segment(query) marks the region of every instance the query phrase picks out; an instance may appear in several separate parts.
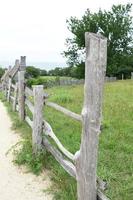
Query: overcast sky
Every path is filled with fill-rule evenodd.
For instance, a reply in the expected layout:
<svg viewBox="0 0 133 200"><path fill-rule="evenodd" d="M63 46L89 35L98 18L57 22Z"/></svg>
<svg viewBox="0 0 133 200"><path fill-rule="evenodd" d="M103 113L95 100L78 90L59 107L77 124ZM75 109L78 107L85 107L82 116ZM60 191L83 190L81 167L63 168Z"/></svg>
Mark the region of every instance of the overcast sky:
<svg viewBox="0 0 133 200"><path fill-rule="evenodd" d="M0 0L0 64L6 63L11 63L22 55L27 55L27 63L42 62L65 62L65 60L60 53L65 49L65 40L70 34L67 29L66 23L66 19L70 18L70 16L74 16L81 17L84 13L88 7L91 11L96 11L100 8L104 9L108 9L114 4L122 3L125 4L128 2L133 2L133 0L71 0Z"/></svg>

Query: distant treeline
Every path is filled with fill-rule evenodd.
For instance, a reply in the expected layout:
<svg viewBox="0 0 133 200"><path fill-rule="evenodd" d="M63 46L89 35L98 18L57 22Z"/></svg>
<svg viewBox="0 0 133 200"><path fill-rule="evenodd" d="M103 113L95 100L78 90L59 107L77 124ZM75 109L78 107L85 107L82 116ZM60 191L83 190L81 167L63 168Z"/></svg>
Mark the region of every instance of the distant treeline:
<svg viewBox="0 0 133 200"><path fill-rule="evenodd" d="M57 67L54 69L48 71L44 69L42 69L32 66L27 66L26 69L26 78L28 79L35 78L43 76L47 76L64 77L70 77L78 79L84 79L85 73L85 63L83 62L76 66L70 67L72 66L68 67L60 68L62 67ZM131 72L133 72L133 61L127 65L127 66L119 68L120 69L115 71L117 72L109 74L107 72L106 76L111 77L109 76L114 76L118 78L116 79L121 79L123 73L124 80L131 77ZM0 79L4 73L6 69L5 67L5 69L1 67L0 68Z"/></svg>
<svg viewBox="0 0 133 200"><path fill-rule="evenodd" d="M57 67L54 69L48 71L44 69L43 70L38 68L34 67L31 66L26 69L27 78L30 77L34 78L40 76L58 76L62 77L62 76L75 78L80 79L84 79L85 73L85 63L83 62L77 65L77 66L61 68L62 67ZM107 73L106 76L111 77L117 77L117 79L121 79L123 74L124 79L132 78L131 77L131 72L133 72L133 56L132 58L132 62L130 62L126 65L123 68L123 66L117 70L113 73Z"/></svg>
<svg viewBox="0 0 133 200"><path fill-rule="evenodd" d="M82 78L82 75L81 77L79 72L79 75L75 69L77 68L71 67L67 67L63 68L57 67L54 69L47 71L44 69L40 69L32 66L28 66L26 69L26 74L27 84L30 88L33 85L42 84L46 86L47 88L47 86L55 84L55 85L60 81L60 77L67 77L78 78L78 79Z"/></svg>
<svg viewBox="0 0 133 200"><path fill-rule="evenodd" d="M54 69L48 71L44 69L37 68L32 66L28 66L26 69L26 76L27 78L32 77L30 78L35 78L39 76L63 76L68 77L79 78L77 79L83 78L83 75L82 75L84 72L84 67L82 67L83 71L82 74L79 66L75 67L64 67L66 68L57 67Z"/></svg>

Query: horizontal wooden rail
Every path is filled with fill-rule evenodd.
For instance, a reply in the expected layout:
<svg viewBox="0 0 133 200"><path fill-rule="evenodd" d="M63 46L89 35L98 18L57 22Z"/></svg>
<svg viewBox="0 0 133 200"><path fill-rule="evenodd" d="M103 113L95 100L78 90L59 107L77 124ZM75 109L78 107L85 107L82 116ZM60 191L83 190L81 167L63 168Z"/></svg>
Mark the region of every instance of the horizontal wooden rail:
<svg viewBox="0 0 133 200"><path fill-rule="evenodd" d="M29 97L33 96L33 92L30 88L26 87L25 88L25 94L28 98Z"/></svg>
<svg viewBox="0 0 133 200"><path fill-rule="evenodd" d="M97 200L109 200L109 198L107 198L98 188L97 195Z"/></svg>
<svg viewBox="0 0 133 200"><path fill-rule="evenodd" d="M43 122L44 122L43 130L44 134L51 137L54 141L62 153L67 157L72 160L74 160L74 155L67 150L61 143L54 133L52 129L52 128L49 123L44 120Z"/></svg>
<svg viewBox="0 0 133 200"><path fill-rule="evenodd" d="M54 147L52 146L46 137L43 138L43 143L45 147L47 150L48 151L49 151L60 164L70 175L76 178L76 170L74 164L67 160L65 160L63 156L60 151L59 151Z"/></svg>
<svg viewBox="0 0 133 200"><path fill-rule="evenodd" d="M59 151L54 147L52 146L46 137L44 137L43 139L43 143L44 147L48 150L46 151L49 151L60 164L68 173L70 175L76 179L76 169L74 165L74 164L67 160L65 160L63 156L60 151ZM98 189L97 193L97 199L100 200L109 200L100 190L100 189ZM99 185L98 185L98 188L101 186Z"/></svg>
<svg viewBox="0 0 133 200"><path fill-rule="evenodd" d="M52 102L47 102L46 100L46 105L51 107L59 111L72 118L79 121L82 121L82 119L81 115L75 113L57 104Z"/></svg>
<svg viewBox="0 0 133 200"><path fill-rule="evenodd" d="M11 84L11 86L14 90L16 87L16 86L17 85Z"/></svg>
<svg viewBox="0 0 133 200"><path fill-rule="evenodd" d="M14 101L16 99L12 96L10 96L11 101Z"/></svg>
<svg viewBox="0 0 133 200"><path fill-rule="evenodd" d="M99 189L103 191L107 189L107 182L102 180L102 179L97 176L97 185Z"/></svg>
<svg viewBox="0 0 133 200"><path fill-rule="evenodd" d="M74 155L71 153L66 149L64 147L60 142L54 133L49 123L44 120L43 133L44 131L45 135L50 136L55 142L62 153L67 157L72 160L74 160ZM97 184L99 189L103 190L107 189L107 183L101 179L102 178L97 177Z"/></svg>
<svg viewBox="0 0 133 200"><path fill-rule="evenodd" d="M14 77L19 70L20 65L19 67L19 65L16 65L12 68L11 69L9 73L9 75L12 79Z"/></svg>
<svg viewBox="0 0 133 200"><path fill-rule="evenodd" d="M25 120L29 125L32 129L33 127L33 121L27 116L26 115Z"/></svg>
<svg viewBox="0 0 133 200"><path fill-rule="evenodd" d="M34 107L32 103L26 98L25 101L26 106L27 105L29 109L32 113L33 115L34 111Z"/></svg>

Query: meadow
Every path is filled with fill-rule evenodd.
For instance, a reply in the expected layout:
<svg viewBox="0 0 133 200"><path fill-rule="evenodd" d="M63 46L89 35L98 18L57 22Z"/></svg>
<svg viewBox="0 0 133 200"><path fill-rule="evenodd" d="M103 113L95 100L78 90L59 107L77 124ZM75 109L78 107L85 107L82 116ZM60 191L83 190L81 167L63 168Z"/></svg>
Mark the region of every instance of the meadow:
<svg viewBox="0 0 133 200"><path fill-rule="evenodd" d="M98 163L97 174L108 182L108 188L105 192L110 199L117 200L129 200L133 198L133 156L132 158L133 149L133 80L127 80L125 81L119 81L107 83L105 85L103 107L103 111L102 132L99 139L99 144ZM49 153L45 152L36 159L32 158L31 135L31 130L25 122L18 122L17 113L10 112L14 123L13 128L22 132L23 142L23 147L18 153L16 150L16 158L15 163L20 164L26 164L34 173L38 173L42 169L46 168L51 170L50 174L54 184L51 190L55 195L55 199L62 200L76 200L76 181L65 172L62 168ZM79 151L82 128L81 123L71 119L63 114L51 108L44 106L44 117L51 125L55 133L63 144L70 152L75 153L78 149ZM49 100L65 107L72 111L80 114L82 109L83 101L83 85L76 86L61 86L50 88L44 90L50 95ZM8 110L11 111L11 110L8 104Z"/></svg>

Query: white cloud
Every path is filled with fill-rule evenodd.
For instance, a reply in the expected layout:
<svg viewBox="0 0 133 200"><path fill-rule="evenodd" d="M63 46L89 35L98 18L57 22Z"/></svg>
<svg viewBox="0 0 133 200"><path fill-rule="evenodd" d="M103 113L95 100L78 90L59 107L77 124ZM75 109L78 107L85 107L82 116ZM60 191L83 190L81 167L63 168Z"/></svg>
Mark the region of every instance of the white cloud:
<svg viewBox="0 0 133 200"><path fill-rule="evenodd" d="M76 16L80 17L88 7L91 11L95 11L99 9L99 7L107 9L111 7L112 4L132 2L132 0L109 0L111 1L103 0L98 1L96 0L55 0L57 1L51 0L0 0L0 61L4 61L11 59L11 62L17 58L21 55L25 55L29 58L27 59L33 61L63 62L64 60L60 54L64 49L65 38L69 35L66 25L66 19L72 16Z"/></svg>

